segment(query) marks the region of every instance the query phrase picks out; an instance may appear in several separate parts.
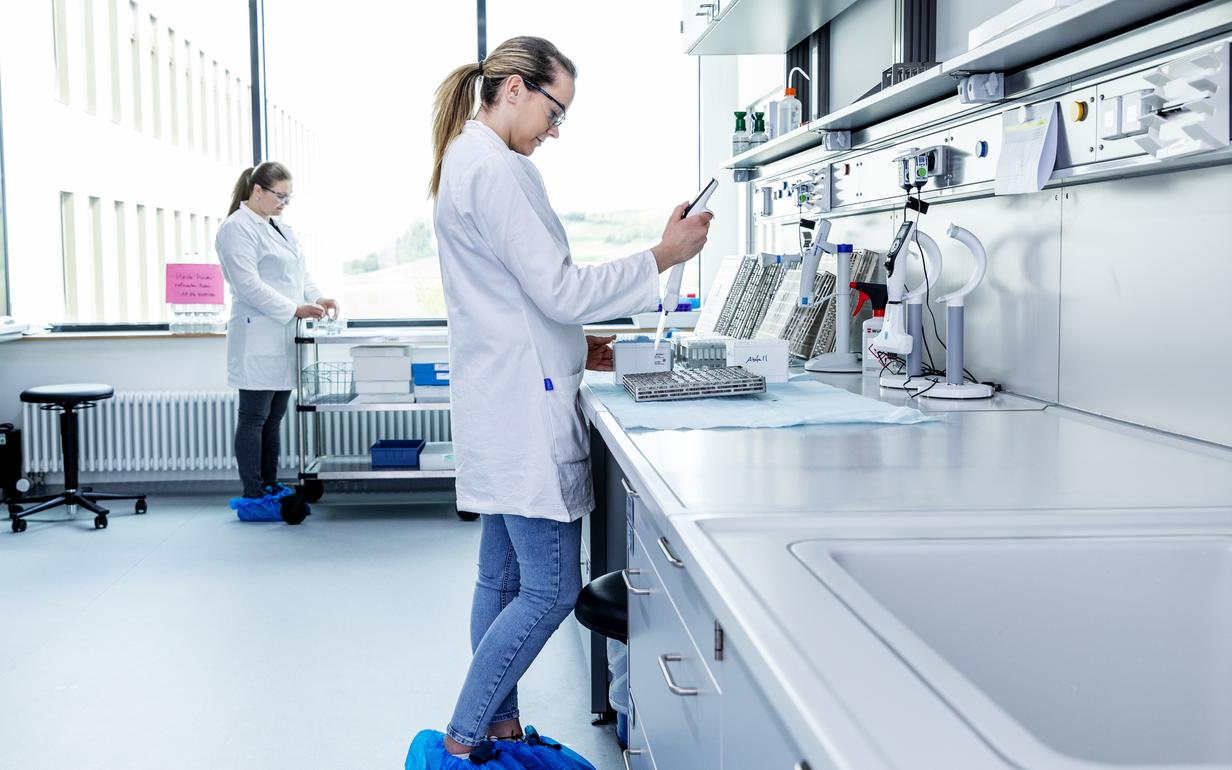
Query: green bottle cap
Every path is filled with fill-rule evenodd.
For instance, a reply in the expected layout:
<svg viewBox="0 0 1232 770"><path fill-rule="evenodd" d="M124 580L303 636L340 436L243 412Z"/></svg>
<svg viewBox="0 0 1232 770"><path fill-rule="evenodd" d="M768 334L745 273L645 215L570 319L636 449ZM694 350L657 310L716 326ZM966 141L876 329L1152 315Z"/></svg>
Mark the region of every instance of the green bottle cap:
<svg viewBox="0 0 1232 770"><path fill-rule="evenodd" d="M746 131L746 124L745 117L747 113L742 111L738 111L734 113L736 118L736 131Z"/></svg>

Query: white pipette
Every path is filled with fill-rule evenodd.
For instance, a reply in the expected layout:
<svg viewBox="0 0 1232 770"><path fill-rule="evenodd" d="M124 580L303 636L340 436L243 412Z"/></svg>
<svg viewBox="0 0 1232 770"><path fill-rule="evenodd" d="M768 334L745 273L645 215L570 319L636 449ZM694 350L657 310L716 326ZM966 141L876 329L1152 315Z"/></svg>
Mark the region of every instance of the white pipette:
<svg viewBox="0 0 1232 770"><path fill-rule="evenodd" d="M656 355L663 336L667 317L669 313L674 311L679 301L679 295L685 263L680 263L672 267L662 298L662 313L657 325L654 351ZM682 219L702 213L712 213L706 207L709 199L718 186L717 180L712 178L685 210Z"/></svg>

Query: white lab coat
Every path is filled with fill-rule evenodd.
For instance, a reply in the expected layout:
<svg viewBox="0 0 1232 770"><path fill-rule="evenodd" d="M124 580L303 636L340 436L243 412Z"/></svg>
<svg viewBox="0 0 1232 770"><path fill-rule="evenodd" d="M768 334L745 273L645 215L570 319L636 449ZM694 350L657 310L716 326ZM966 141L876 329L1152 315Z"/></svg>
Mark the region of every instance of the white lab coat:
<svg viewBox="0 0 1232 770"><path fill-rule="evenodd" d="M540 174L529 159L510 150L493 130L472 119L449 147L444 159L434 218L450 331L452 427L457 463L457 503L459 510L573 521L595 507L589 469L589 438L577 401L588 348L580 325L657 309L659 298L658 271L653 253L646 251L597 266L574 266L565 232L550 205Z"/></svg>
<svg viewBox="0 0 1232 770"><path fill-rule="evenodd" d="M297 383L294 343L296 310L300 304L317 301L322 295L307 272L305 261L291 226L278 220L281 236L270 223L242 203L222 224L216 236L216 248L225 277L231 289L232 309L227 331L228 381L232 387L248 390L292 390Z"/></svg>

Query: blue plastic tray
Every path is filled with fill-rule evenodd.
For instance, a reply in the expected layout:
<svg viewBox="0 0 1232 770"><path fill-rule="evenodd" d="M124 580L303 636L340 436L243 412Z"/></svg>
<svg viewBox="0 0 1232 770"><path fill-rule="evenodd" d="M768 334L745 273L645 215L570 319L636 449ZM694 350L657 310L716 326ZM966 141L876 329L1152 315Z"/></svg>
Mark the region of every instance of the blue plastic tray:
<svg viewBox="0 0 1232 770"><path fill-rule="evenodd" d="M372 468L408 468L418 467L420 454L426 444L426 439L399 440L384 439L373 444L370 450Z"/></svg>

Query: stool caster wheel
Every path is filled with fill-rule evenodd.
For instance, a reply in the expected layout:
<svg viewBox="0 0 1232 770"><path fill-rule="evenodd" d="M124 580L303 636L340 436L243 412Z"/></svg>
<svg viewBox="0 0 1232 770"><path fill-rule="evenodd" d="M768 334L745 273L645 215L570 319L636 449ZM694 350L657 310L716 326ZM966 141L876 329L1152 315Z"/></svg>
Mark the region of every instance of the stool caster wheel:
<svg viewBox="0 0 1232 770"><path fill-rule="evenodd" d="M313 503L317 502L323 497L325 490L323 482L311 479L304 482L299 489L305 501L309 503Z"/></svg>
<svg viewBox="0 0 1232 770"><path fill-rule="evenodd" d="M23 519L16 518L11 521L11 526L13 533L20 533L25 531L29 524Z"/></svg>
<svg viewBox="0 0 1232 770"><path fill-rule="evenodd" d="M94 525L96 529L104 529L108 527L108 521L107 516L99 514L95 517L94 521Z"/></svg>
<svg viewBox="0 0 1232 770"><path fill-rule="evenodd" d="M147 513L148 509L147 502L143 499L139 499L135 504L135 514L140 515Z"/></svg>
<svg viewBox="0 0 1232 770"><path fill-rule="evenodd" d="M474 521L478 518L480 514L472 512L465 512L460 510L456 512L458 516L462 521Z"/></svg>

